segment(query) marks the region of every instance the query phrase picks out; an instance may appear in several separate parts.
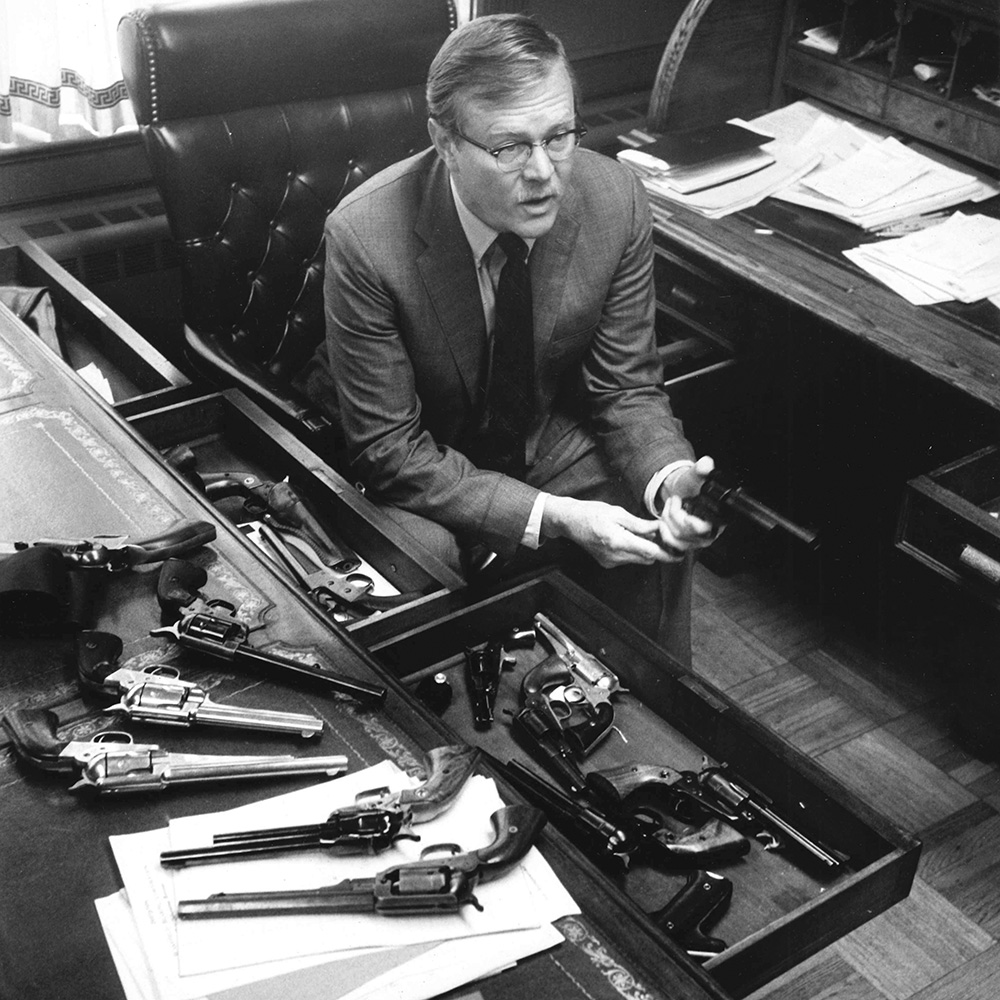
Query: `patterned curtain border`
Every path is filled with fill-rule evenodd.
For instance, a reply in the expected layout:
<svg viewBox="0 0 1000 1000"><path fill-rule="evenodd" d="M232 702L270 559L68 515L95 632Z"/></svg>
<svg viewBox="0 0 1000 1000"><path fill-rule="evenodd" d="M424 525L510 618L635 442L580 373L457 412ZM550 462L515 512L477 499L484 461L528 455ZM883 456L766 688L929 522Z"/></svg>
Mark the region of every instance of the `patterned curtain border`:
<svg viewBox="0 0 1000 1000"><path fill-rule="evenodd" d="M10 76L10 94L0 94L0 115L12 116L12 100L16 98L30 101L48 108L57 109L61 104L60 91L63 86L77 91L94 110L104 110L112 108L129 99L123 80L119 80L104 88L95 88L87 84L79 73L75 70L63 68L61 72L61 83L59 87L51 86L43 83L14 76Z"/></svg>

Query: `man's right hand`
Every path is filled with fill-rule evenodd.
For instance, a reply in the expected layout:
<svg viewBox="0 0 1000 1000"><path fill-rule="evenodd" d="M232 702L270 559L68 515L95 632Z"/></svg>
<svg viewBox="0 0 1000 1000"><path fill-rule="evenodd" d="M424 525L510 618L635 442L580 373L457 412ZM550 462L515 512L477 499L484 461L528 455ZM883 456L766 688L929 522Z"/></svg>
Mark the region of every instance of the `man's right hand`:
<svg viewBox="0 0 1000 1000"><path fill-rule="evenodd" d="M631 514L623 508L600 501L587 501L551 495L546 497L542 518L541 535L543 539L561 537L574 542L590 554L602 567L609 568L626 564L650 565L655 562L677 562L684 558L684 553L670 551L659 544L659 521L655 519L643 519Z"/></svg>

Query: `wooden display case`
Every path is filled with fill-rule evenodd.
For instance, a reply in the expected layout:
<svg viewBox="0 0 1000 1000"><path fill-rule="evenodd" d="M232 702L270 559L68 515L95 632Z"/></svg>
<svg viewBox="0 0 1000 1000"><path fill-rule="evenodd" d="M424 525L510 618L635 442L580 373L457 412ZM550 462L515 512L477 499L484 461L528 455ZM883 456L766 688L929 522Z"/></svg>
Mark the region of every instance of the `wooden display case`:
<svg viewBox="0 0 1000 1000"><path fill-rule="evenodd" d="M109 307L34 243L0 248L0 285L48 289L59 321L57 352L65 363L78 372L93 364L108 381L115 407L125 415L138 407L159 405L192 394L191 381Z"/></svg>
<svg viewBox="0 0 1000 1000"><path fill-rule="evenodd" d="M475 727L466 682L465 650L532 622L535 614L542 611L580 647L593 654L617 675L627 693L613 696L614 728L580 764L586 772L632 763L653 763L680 770L699 770L705 758L730 765L790 823L850 858L833 877L791 852L765 850L755 841L747 858L715 869L735 884L731 906L710 932L729 946L702 966L732 997L743 997L909 894L921 845L868 807L790 745L747 716L735 703L679 666L607 608L555 571L487 592L457 591L389 620L374 622L363 638L369 650L411 689L441 674L451 687L451 699L441 717L460 739L481 746L503 764L513 759L555 783L513 737L509 717L520 708L522 676L550 652L542 640L532 650L515 652L516 664L503 672L490 728ZM661 907L684 885L684 872L638 865L625 876L605 873L645 915ZM690 962L673 941L664 943ZM650 932L665 935L649 917Z"/></svg>
<svg viewBox="0 0 1000 1000"><path fill-rule="evenodd" d="M300 496L334 540L361 558L364 569L371 568L390 586L383 593L410 595L408 603L419 604L446 589L462 586L463 581L366 499L362 493L239 390L231 389L132 414L128 421L151 445L162 452L183 445L189 446L195 458L194 472L222 471L252 475L262 480L278 482L287 477L295 493ZM363 630L370 619L343 622L348 630ZM399 610L394 608L377 614L391 616Z"/></svg>

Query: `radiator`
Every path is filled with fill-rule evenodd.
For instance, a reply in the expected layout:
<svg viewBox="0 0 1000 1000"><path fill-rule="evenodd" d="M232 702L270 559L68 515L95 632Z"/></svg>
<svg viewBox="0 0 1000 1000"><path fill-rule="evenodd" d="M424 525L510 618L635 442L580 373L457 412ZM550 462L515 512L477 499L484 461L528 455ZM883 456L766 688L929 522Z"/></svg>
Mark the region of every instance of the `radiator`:
<svg viewBox="0 0 1000 1000"><path fill-rule="evenodd" d="M7 213L0 217L0 243L17 244L32 240L173 362L180 365L183 335L178 260L159 196L151 187L106 196L42 204Z"/></svg>

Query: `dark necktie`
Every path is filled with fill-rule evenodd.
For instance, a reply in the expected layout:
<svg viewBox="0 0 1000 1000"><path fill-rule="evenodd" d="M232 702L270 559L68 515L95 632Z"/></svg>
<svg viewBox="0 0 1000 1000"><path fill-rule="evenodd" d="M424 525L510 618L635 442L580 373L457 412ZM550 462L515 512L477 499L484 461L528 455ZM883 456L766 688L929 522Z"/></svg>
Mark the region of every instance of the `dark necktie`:
<svg viewBox="0 0 1000 1000"><path fill-rule="evenodd" d="M486 439L483 460L479 463L520 479L525 475L525 442L533 411L533 327L530 277L527 264L528 248L525 242L513 233L501 233L496 241L507 257L496 288L492 360L486 412Z"/></svg>

